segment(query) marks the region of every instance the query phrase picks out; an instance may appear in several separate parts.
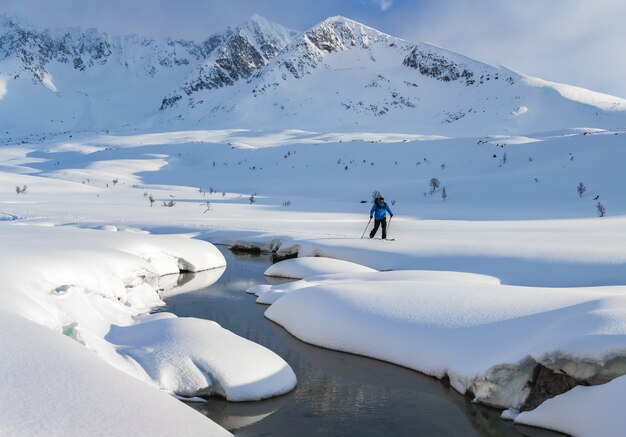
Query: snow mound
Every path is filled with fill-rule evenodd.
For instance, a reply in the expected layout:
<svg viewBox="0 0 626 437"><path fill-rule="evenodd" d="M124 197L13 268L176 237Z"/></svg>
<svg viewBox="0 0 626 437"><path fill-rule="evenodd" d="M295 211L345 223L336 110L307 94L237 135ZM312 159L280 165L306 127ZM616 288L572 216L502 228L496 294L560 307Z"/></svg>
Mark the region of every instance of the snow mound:
<svg viewBox="0 0 626 437"><path fill-rule="evenodd" d="M192 318L178 318L172 315L145 316L139 323L128 326L113 326L106 339L115 344L120 354L131 358L138 362L157 386L181 396L220 395L231 401L243 401L258 400L286 393L295 387L297 378L287 363L271 351L222 328L216 322Z"/></svg>
<svg viewBox="0 0 626 437"><path fill-rule="evenodd" d="M266 317L280 324L301 340L320 346L385 360L441 378L447 376L452 386L461 393L472 392L477 401L500 407L520 408L529 394L534 370L538 364L591 384L601 383L626 373L626 325L619 320L626 320L626 298L623 287L563 288L538 288L501 285L496 278L478 275L444 272L398 271L309 277L301 281L260 290L260 294L283 294L266 312Z"/></svg>
<svg viewBox="0 0 626 437"><path fill-rule="evenodd" d="M517 423L558 430L572 435L605 437L623 435L626 424L626 418L623 413L623 406L626 401L626 376L623 376L603 385L590 387L579 386L566 393L546 401L535 410L521 413L515 420Z"/></svg>
<svg viewBox="0 0 626 437"><path fill-rule="evenodd" d="M300 279L311 276L339 273L352 273L375 272L376 270L355 263L331 258L321 257L304 257L285 260L272 265L263 273L267 276Z"/></svg>
<svg viewBox="0 0 626 437"><path fill-rule="evenodd" d="M0 350L0 373L7 375L2 384L3 394L0 398L0 435L43 436L80 436L93 435L122 436L133 435L170 436L174 435L197 436L227 436L231 434L202 415L164 392L124 374L107 364L95 354L75 341L17 315L2 311L0 322Z"/></svg>

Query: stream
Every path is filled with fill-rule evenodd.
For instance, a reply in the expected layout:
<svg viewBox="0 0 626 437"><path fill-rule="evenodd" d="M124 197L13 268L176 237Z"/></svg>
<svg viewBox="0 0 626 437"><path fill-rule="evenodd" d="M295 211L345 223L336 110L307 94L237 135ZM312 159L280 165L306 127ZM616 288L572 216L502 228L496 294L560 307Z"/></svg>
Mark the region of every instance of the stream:
<svg viewBox="0 0 626 437"><path fill-rule="evenodd" d="M176 288L164 294L165 310L182 317L194 317L213 320L235 333L270 349L287 361L297 375L298 385L291 393L265 401L234 403L215 397L204 403L188 403L193 407L237 436L448 436L528 436L539 437L558 436L563 434L517 425L500 419L500 411L474 404L441 381L402 367L376 360L321 348L301 342L282 328L263 317L266 306L255 303L256 296L244 293L248 287L262 283L277 283L262 274L271 263L271 257L262 255L234 254L223 247L219 247L227 261L227 268L216 283L211 283L220 272L180 275ZM207 285L195 290L185 286L202 280Z"/></svg>

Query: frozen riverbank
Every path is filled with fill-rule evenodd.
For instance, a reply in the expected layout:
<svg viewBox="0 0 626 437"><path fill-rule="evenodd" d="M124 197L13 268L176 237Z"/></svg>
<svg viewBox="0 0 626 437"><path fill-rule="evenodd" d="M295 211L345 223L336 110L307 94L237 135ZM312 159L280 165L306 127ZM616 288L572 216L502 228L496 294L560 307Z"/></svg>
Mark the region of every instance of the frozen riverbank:
<svg viewBox="0 0 626 437"><path fill-rule="evenodd" d="M295 386L295 376L285 361L267 349L233 334L211 321L179 318L167 313L148 314L148 310L163 304L158 294L162 276L183 271L194 272L225 267L225 259L212 244L179 236L154 236L131 229L122 231L113 226L95 230L6 222L0 224L0 232L5 249L0 264L3 285L0 292L0 328L4 353L0 365L11 380L4 393L24 393L23 386L34 386L27 393L45 393L45 406L38 405L37 413L3 396L3 416L0 428L30 434L36 429L53 435L85 433L83 422L98 411L109 411L109 402L119 402L106 423L101 423L100 433L111 425L113 431L126 424L160 435L170 435L175 431L170 424L159 427L167 416L168 423L182 421L190 435L205 435L212 428L217 434L224 433L177 405L167 415L163 412L173 403L164 400L163 391L183 396L219 394L230 400L257 400L287 392ZM78 404L81 414L79 421L59 412L58 407ZM25 414L39 417L38 421L23 421ZM141 389L135 379L148 383ZM145 402L151 392L155 399ZM103 362L94 367L92 361Z"/></svg>
<svg viewBox="0 0 626 437"><path fill-rule="evenodd" d="M320 346L381 359L447 380L460 393L470 394L476 401L503 408L533 409L537 398L547 395L535 393L537 370L540 365L579 384L602 384L626 373L626 330L622 321L626 319L626 295L624 287L552 288L517 287L502 285L497 278L453 272L407 271L363 273L357 268L351 273L320 275L319 269L314 269L317 276L306 276L308 259L292 259L275 265L267 273L288 275L298 269L305 276L303 280L282 285L252 287L249 291L257 294L261 303L272 303L265 316L278 323L301 340ZM553 429L571 431L572 427L558 426L563 420L550 421L550 411L568 410L573 395L566 394L534 412L521 414L519 422L542 426L548 422ZM622 423L619 415L607 420L596 431L612 429ZM620 378L608 383L607 387L622 383ZM612 398L624 396L612 389ZM578 389L579 398L586 393ZM602 390L597 388L589 396Z"/></svg>

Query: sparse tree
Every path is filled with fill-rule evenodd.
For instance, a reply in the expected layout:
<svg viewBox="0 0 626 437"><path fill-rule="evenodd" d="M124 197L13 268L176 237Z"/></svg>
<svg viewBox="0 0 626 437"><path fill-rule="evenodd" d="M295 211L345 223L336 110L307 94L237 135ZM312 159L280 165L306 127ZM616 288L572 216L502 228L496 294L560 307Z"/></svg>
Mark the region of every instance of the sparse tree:
<svg viewBox="0 0 626 437"><path fill-rule="evenodd" d="M501 158L501 164L500 164L501 166L506 164L508 157L506 152L504 152Z"/></svg>
<svg viewBox="0 0 626 437"><path fill-rule="evenodd" d="M284 201L282 205L284 207L288 207L290 206L292 202L288 200L289 201Z"/></svg>
<svg viewBox="0 0 626 437"><path fill-rule="evenodd" d="M148 197L148 199L150 203L150 207L152 207L155 202L155 200L152 194L151 193Z"/></svg>
<svg viewBox="0 0 626 437"><path fill-rule="evenodd" d="M583 183L584 182L580 182L577 187L577 192L580 198L581 197L587 189Z"/></svg>
<svg viewBox="0 0 626 437"><path fill-rule="evenodd" d="M447 194L446 189L447 188L443 187L442 194L441 196L444 201L447 199L448 195Z"/></svg>
<svg viewBox="0 0 626 437"><path fill-rule="evenodd" d="M597 213L599 217L605 217L606 213L606 209L602 203L601 202L597 202L596 207Z"/></svg>
<svg viewBox="0 0 626 437"><path fill-rule="evenodd" d="M377 199L381 196L381 192L379 190L375 190L372 192L371 199L371 203L375 203L376 199Z"/></svg>
<svg viewBox="0 0 626 437"><path fill-rule="evenodd" d="M115 186L115 185L120 181L116 178L112 180L113 185Z"/></svg>
<svg viewBox="0 0 626 437"><path fill-rule="evenodd" d="M162 204L163 207L171 207L175 206L176 202L172 200L168 201L163 201Z"/></svg>
<svg viewBox="0 0 626 437"><path fill-rule="evenodd" d="M439 182L438 178L431 178L429 182L430 189L430 193L431 195L438 189L440 185L440 180Z"/></svg>

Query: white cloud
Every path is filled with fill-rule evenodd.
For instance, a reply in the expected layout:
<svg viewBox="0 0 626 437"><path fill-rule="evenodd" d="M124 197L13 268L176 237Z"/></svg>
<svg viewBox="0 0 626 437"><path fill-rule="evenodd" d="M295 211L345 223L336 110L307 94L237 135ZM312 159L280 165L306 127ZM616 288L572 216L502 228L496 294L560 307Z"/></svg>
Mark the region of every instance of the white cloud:
<svg viewBox="0 0 626 437"><path fill-rule="evenodd" d="M393 0L376 0L376 4L379 6L382 11L386 11L392 7L393 5Z"/></svg>
<svg viewBox="0 0 626 437"><path fill-rule="evenodd" d="M407 10L403 11L404 18L399 31L403 37L413 40L425 40L496 65L502 64L519 71L549 80L574 84L602 92L626 97L626 58L621 55L626 44L626 27L623 23L626 16L626 3L621 0L552 0L548 2L543 0L506 1L494 0L475 0L469 3L453 0L441 0L411 9L407 17Z"/></svg>

